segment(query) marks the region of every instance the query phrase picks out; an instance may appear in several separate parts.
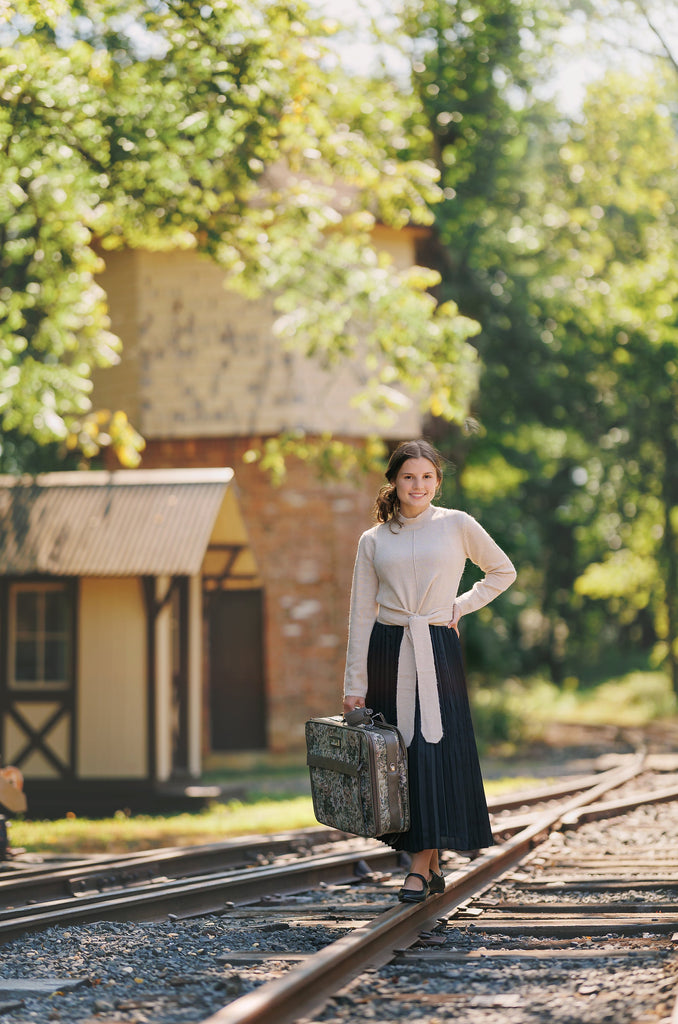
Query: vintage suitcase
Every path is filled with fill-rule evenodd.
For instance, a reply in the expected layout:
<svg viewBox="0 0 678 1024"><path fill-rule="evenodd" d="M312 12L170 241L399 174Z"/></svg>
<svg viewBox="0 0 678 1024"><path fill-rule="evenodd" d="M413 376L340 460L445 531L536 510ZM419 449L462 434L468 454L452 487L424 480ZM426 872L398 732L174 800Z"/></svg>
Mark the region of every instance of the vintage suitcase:
<svg viewBox="0 0 678 1024"><path fill-rule="evenodd" d="M307 763L309 767L314 811L318 821L344 831L366 837L406 831L410 828L410 817L407 772L407 748L397 728L386 723L382 715L366 709L357 709L344 717L314 718L306 722Z"/></svg>

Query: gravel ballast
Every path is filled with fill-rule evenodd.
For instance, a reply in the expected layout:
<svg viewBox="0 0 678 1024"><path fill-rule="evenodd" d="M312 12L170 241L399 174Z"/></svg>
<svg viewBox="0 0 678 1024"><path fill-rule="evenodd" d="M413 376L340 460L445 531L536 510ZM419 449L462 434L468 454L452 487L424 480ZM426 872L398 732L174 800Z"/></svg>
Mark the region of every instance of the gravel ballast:
<svg viewBox="0 0 678 1024"><path fill-rule="evenodd" d="M449 1021L468 1024L669 1024L678 988L678 944L670 933L586 935L565 940L529 935L483 933L483 913L503 903L564 903L602 908L607 900L625 904L678 903L676 887L636 888L633 883L656 872L678 878L673 862L678 860L678 803L644 806L621 817L583 824L579 829L557 833L535 851L530 864L522 865L480 896L477 916L451 915L419 952L404 954L380 970L367 972L336 996L312 1020L322 1024L359 1024L363 1022L427 1024ZM326 886L308 894L282 898L278 917L275 899L254 908L236 907L221 914L148 924L101 922L30 933L3 946L0 964L0 1024L41 1024L46 1021L91 1024L128 1021L140 1024L186 1024L203 1021L227 1003L290 969L283 953L312 953L340 937L350 927L351 911L372 903L376 914L392 905L400 879L385 875L380 885L373 878L360 885ZM587 861L596 864L595 874L627 878L629 887L609 893L576 888L577 873L584 873ZM247 952L271 953L267 963L241 957ZM576 878L563 893L557 879Z"/></svg>

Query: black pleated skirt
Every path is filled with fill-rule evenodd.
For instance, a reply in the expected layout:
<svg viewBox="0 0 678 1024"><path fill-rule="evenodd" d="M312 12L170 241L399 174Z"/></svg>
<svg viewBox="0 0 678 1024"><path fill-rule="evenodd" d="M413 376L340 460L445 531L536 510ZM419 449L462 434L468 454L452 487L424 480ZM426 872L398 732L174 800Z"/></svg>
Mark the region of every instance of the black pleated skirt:
<svg viewBox="0 0 678 1024"><path fill-rule="evenodd" d="M421 735L419 699L416 698L414 737L408 751L411 816L411 829L407 832L379 836L380 840L395 849L414 853L426 849L447 849L466 851L492 846L493 842L470 711L459 638L453 629L433 624L430 628L439 693L443 731L442 740L436 744L426 742ZM383 714L387 722L396 724L396 695L399 652L404 628L375 622L369 645L367 707Z"/></svg>

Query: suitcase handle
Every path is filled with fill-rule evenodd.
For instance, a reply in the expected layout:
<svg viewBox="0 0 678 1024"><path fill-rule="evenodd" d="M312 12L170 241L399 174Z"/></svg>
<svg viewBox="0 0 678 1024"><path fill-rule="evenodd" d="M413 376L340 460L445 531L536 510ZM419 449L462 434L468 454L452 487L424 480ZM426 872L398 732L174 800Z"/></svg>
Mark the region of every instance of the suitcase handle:
<svg viewBox="0 0 678 1024"><path fill-rule="evenodd" d="M363 726L367 726L377 724L386 724L382 713L376 713L367 708L359 707L345 713L343 717L346 724L352 727Z"/></svg>

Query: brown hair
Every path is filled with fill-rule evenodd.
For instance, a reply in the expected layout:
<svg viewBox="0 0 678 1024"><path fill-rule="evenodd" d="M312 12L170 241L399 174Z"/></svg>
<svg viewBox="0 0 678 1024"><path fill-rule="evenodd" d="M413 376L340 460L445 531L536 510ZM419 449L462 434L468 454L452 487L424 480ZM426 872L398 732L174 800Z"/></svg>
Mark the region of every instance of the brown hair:
<svg viewBox="0 0 678 1024"><path fill-rule="evenodd" d="M428 460L434 465L439 486L442 481L442 457L434 447L425 439L402 442L391 455L385 473L388 483L381 488L376 498L373 510L374 518L380 523L396 522L400 524L400 508L396 490L395 481L404 462L413 458L424 458Z"/></svg>

